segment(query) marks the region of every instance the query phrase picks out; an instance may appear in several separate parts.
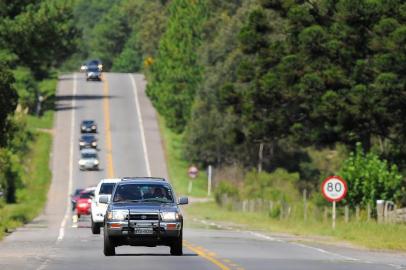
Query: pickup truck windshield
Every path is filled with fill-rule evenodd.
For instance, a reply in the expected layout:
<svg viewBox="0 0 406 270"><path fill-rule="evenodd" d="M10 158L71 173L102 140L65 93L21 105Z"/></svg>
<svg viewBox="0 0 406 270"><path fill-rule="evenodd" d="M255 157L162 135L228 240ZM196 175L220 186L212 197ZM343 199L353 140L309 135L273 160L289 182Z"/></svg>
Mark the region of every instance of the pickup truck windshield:
<svg viewBox="0 0 406 270"><path fill-rule="evenodd" d="M136 202L146 202L169 203L173 203L174 201L173 197L172 192L167 186L159 184L123 184L118 186L114 195L113 202L129 202L127 201Z"/></svg>

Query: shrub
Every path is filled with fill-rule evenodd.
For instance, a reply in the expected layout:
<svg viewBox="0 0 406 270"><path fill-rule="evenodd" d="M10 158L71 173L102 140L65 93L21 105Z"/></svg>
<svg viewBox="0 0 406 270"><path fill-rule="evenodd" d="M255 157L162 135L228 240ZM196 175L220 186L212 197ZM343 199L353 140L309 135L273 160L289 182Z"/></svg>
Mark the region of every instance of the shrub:
<svg viewBox="0 0 406 270"><path fill-rule="evenodd" d="M348 183L348 194L346 200L351 206L362 205L366 206L368 203L373 207L378 199L389 200L398 202L401 196L405 191L405 186L402 187L402 176L399 172L397 166L393 164L389 164L386 160L381 160L375 153L364 153L359 142L356 147L356 151L351 153L349 158L344 163L340 171L339 175L343 177Z"/></svg>
<svg viewBox="0 0 406 270"><path fill-rule="evenodd" d="M238 199L240 195L239 196L239 191L238 187L234 185L228 181L221 181L217 186L214 192L216 202L220 204L221 202L221 198L223 195L227 195L229 197Z"/></svg>

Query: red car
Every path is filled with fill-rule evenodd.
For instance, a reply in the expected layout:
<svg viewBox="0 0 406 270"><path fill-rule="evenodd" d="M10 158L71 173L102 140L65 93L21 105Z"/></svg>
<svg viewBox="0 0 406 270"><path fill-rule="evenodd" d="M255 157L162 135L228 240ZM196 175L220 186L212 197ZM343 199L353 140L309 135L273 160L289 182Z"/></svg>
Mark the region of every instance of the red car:
<svg viewBox="0 0 406 270"><path fill-rule="evenodd" d="M76 201L76 213L78 217L79 219L81 215L90 215L91 209L91 199L92 199L94 195L94 191L93 189L91 190L85 190L80 193Z"/></svg>

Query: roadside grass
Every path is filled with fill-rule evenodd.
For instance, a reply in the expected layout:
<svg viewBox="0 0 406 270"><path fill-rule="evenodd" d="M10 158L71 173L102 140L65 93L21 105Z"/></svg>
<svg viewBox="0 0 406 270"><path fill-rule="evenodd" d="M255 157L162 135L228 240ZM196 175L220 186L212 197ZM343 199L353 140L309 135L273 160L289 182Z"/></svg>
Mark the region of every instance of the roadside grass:
<svg viewBox="0 0 406 270"><path fill-rule="evenodd" d="M195 218L203 220L223 222L237 226L242 226L248 230L261 230L273 233L287 233L295 235L308 237L313 240L320 241L324 243L333 243L338 240L345 241L355 245L380 250L395 250L406 251L406 226L399 224L378 224L374 221L368 222L359 222L353 221L346 223L342 220L338 220L335 231L332 229L330 220L326 221L322 221L314 219L309 219L305 221L302 219L283 219L271 218L268 213L246 213L229 210L221 207L214 202L206 202L204 203L194 203L184 208L189 220Z"/></svg>
<svg viewBox="0 0 406 270"><path fill-rule="evenodd" d="M158 120L161 133L164 142L165 152L168 167L168 171L171 183L175 189L178 194L187 195L194 197L203 197L207 196L207 174L205 169L199 168L199 173L196 179L193 180L193 185L192 192L188 195L188 188L189 182L188 169L191 164L187 161L183 155L182 151L183 143L183 134L177 134L168 129L165 125L165 122L163 118L158 116Z"/></svg>
<svg viewBox="0 0 406 270"><path fill-rule="evenodd" d="M52 137L50 133L39 131L35 131L39 128L47 128L52 127L53 112L49 111L41 118L30 117L27 121L28 128L33 132L33 139L29 145L29 151L23 161L23 165L24 169L22 177L24 187L17 190L17 203L13 204L4 204L0 209L0 239L3 237L6 231L10 231L30 221L40 214L44 207L47 198L47 194L51 180L51 172L49 167L50 159L50 153L52 145Z"/></svg>
<svg viewBox="0 0 406 270"><path fill-rule="evenodd" d="M52 129L53 127L53 120L54 112L52 111L47 111L40 117L33 116L31 115L27 115L27 124L29 128L34 129Z"/></svg>

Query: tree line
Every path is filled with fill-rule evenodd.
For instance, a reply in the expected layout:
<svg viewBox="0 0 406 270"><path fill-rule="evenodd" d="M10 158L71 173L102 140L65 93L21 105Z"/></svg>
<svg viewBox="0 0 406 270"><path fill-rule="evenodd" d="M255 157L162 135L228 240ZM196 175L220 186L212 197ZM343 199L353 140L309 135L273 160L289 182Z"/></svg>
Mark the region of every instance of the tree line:
<svg viewBox="0 0 406 270"><path fill-rule="evenodd" d="M368 166L355 161L354 157L362 155L373 164L385 164L381 168L394 178L395 183L385 180L390 186L383 189L391 193L384 198L401 200L398 192L405 186L404 177L398 176L406 170L405 126L406 106L405 84L406 58L406 3L400 0L323 0L315 1L293 0L227 0L180 0L164 1L122 0L101 12L100 19L90 30L87 53L100 56L113 71L144 71L149 81L147 93L171 130L183 134L185 140L184 151L186 160L204 165L210 164L222 167L238 164L244 167L271 172L279 168L300 174L299 186L317 190L320 179L328 174L342 172L351 177L350 166L360 166L366 170ZM315 152L322 152L326 149L334 150L343 146L348 162L342 162L337 170L322 169L314 158ZM367 182L368 174L360 174L357 179Z"/></svg>
<svg viewBox="0 0 406 270"><path fill-rule="evenodd" d="M63 3L62 1L50 0L43 1L35 0L13 1L7 0L0 2L0 188L5 194L5 201L9 203L16 203L16 189L24 187L21 179L22 163L29 148L29 143L33 136L26 127L25 114L39 114L38 103L41 99L46 108L51 109L55 91L55 69L65 61L76 48L76 43L80 33L74 24L72 6L68 3Z"/></svg>

